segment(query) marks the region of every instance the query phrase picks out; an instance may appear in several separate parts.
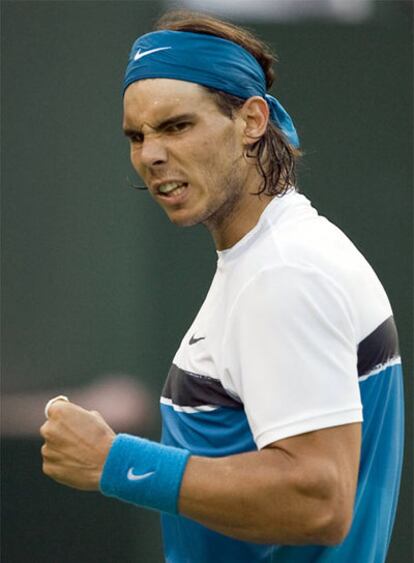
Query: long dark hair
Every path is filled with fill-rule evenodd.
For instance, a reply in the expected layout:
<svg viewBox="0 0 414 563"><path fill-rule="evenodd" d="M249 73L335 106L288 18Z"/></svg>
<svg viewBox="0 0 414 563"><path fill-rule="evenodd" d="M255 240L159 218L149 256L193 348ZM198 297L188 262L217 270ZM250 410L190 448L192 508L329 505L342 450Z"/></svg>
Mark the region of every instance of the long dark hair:
<svg viewBox="0 0 414 563"><path fill-rule="evenodd" d="M262 178L262 182L257 194L265 194L271 196L282 195L290 188L296 185L296 163L302 152L290 145L284 134L274 123L269 121L265 134L258 140L247 147L246 155L256 161L257 169ZM154 26L154 30L163 30L184 31L214 35L235 42L251 53L261 65L265 75L267 89L271 88L275 76L272 66L277 59L271 52L269 47L245 29L204 14L188 11L173 11L166 14L159 19ZM246 100L212 88L204 88L213 97L218 109L231 120Z"/></svg>

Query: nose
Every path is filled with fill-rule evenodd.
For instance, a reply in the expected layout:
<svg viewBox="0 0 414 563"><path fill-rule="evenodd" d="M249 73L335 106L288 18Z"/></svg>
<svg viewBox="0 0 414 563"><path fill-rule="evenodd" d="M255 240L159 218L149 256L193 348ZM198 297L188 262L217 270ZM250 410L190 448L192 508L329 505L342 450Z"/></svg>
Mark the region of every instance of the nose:
<svg viewBox="0 0 414 563"><path fill-rule="evenodd" d="M140 154L140 159L142 164L148 168L155 167L165 164L167 161L167 151L161 139L154 137L149 136L144 139L141 147Z"/></svg>

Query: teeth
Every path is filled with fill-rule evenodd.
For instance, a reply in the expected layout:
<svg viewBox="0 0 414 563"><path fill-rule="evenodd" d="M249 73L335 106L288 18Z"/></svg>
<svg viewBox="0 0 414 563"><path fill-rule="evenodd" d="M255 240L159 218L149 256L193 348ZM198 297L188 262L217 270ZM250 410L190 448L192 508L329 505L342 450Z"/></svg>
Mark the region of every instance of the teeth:
<svg viewBox="0 0 414 563"><path fill-rule="evenodd" d="M164 194L167 194L178 188L183 186L183 183L171 182L169 183L162 184L159 188L159 191Z"/></svg>

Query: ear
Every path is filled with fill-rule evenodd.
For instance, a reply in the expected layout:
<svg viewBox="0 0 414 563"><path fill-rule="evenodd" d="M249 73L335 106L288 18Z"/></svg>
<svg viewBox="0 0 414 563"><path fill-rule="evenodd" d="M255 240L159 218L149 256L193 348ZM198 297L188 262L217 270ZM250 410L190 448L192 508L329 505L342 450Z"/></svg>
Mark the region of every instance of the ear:
<svg viewBox="0 0 414 563"><path fill-rule="evenodd" d="M255 96L246 100L246 101L240 110L240 116L244 122L244 127L242 132L243 138L243 144L248 145L253 143L260 139L264 134L266 130L269 118L269 108L267 103L263 97Z"/></svg>

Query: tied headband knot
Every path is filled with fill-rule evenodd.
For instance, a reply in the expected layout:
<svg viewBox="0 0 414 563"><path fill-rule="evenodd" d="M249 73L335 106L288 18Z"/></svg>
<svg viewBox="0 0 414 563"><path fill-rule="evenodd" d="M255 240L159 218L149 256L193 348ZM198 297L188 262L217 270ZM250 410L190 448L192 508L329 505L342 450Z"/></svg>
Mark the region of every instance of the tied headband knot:
<svg viewBox="0 0 414 563"><path fill-rule="evenodd" d="M277 99L266 93L266 84L264 72L257 60L246 50L234 42L211 35L189 32L164 30L149 33L138 38L132 46L124 79L123 92L131 83L148 78L166 78L186 81L213 88L244 99L254 96L260 96L266 99L270 110L270 118L284 134L292 146L299 147L299 139L292 119Z"/></svg>

